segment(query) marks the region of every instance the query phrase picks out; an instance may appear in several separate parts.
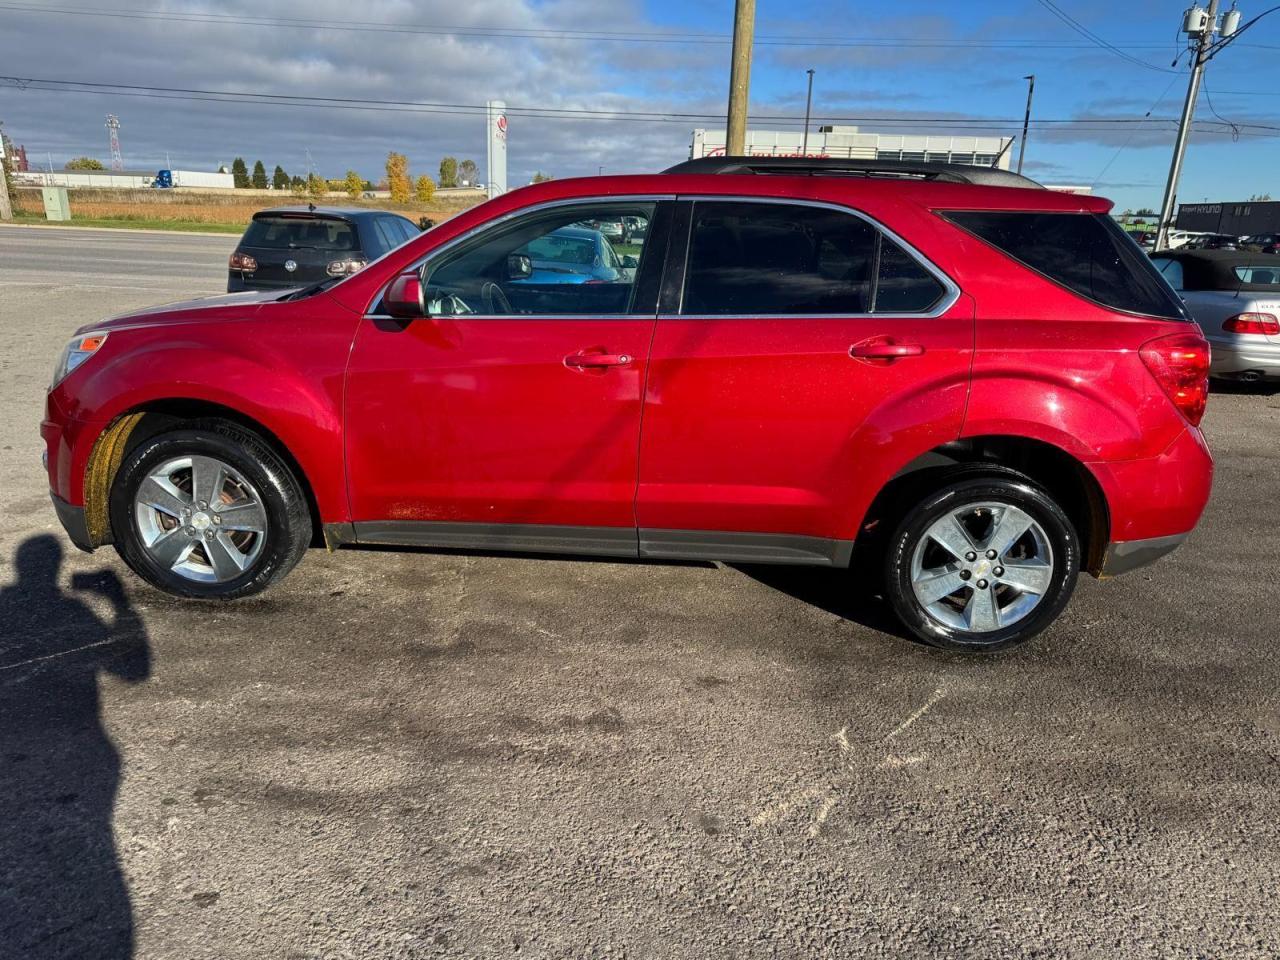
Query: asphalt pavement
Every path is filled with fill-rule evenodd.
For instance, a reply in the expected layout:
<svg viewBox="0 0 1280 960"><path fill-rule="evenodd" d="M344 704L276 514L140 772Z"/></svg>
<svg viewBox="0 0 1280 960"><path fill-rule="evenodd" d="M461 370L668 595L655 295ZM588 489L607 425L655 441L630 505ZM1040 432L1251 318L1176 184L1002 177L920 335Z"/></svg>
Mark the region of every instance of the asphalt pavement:
<svg viewBox="0 0 1280 960"><path fill-rule="evenodd" d="M183 603L144 587L108 549L81 555L65 540L48 503L38 431L44 391L58 351L75 327L131 308L221 290L233 238L0 227L0 895L0 958L283 958L536 957L725 958L788 957L1272 957L1280 953L1280 700L1278 680L1280 396L1266 389L1213 396L1205 426L1219 462L1215 494L1199 531L1162 564L1107 583L1084 578L1064 618L1026 648L987 659L944 654L898 636L875 603L851 605L841 576L823 571L483 557L362 550L311 553L280 587L230 606Z"/></svg>

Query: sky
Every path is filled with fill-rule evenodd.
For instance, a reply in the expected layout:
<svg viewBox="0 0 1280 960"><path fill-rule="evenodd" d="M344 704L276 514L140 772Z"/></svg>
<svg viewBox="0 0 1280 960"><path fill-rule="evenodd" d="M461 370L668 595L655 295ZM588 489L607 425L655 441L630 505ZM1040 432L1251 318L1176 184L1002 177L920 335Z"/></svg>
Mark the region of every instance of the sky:
<svg viewBox="0 0 1280 960"><path fill-rule="evenodd" d="M237 156L305 174L308 162L322 175L340 179L349 168L379 180L388 150L407 153L413 173L435 173L444 154L485 162L484 100L501 98L509 104L509 180L515 186L540 171L559 177L659 170L687 157L693 128L722 128L728 84L733 0L216 0L0 0L0 73L23 81L0 80L0 123L36 166L84 155L109 160L104 114L117 114L126 168L211 170ZM1122 208L1159 207L1187 81L1186 56L1169 66L1186 45L1178 38L1184 0L1057 0L1056 5L1099 40L1086 37L1056 16L1047 0L904 0L880 5L834 0L758 0L750 110L763 117L788 117L791 130L803 119L806 69L815 69L813 122L852 122L865 131L1019 135L1029 73L1037 77L1026 173L1045 182L1091 185ZM1179 199L1191 203L1280 193L1280 16L1279 12L1263 20L1212 62L1198 109ZM265 103L243 94L363 100L365 104ZM131 87L95 93L51 88L45 80ZM1244 20L1267 9L1262 0L1248 0ZM597 113L548 116L548 108ZM759 119L751 129L777 128L780 122Z"/></svg>

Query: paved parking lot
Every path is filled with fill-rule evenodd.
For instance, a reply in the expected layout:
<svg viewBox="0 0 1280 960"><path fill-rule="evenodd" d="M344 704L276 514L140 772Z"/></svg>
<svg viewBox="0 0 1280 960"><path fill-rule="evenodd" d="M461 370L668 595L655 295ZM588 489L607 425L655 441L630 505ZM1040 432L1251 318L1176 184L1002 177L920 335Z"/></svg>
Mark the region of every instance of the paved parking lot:
<svg viewBox="0 0 1280 960"><path fill-rule="evenodd" d="M1064 619L1024 650L981 660L942 654L895 635L874 603L848 603L839 576L813 572L350 551L310 554L279 589L235 605L182 604L142 586L108 550L83 556L64 539L48 503L37 429L45 386L59 348L77 325L136 307L220 289L233 239L7 227L0 230L0 767L0 958L97 957L183 958L586 957L1259 957L1280 953L1280 712L1277 614L1280 609L1280 397L1265 391L1214 396L1206 424L1220 472L1204 524L1185 547L1157 567L1106 584L1084 579Z"/></svg>

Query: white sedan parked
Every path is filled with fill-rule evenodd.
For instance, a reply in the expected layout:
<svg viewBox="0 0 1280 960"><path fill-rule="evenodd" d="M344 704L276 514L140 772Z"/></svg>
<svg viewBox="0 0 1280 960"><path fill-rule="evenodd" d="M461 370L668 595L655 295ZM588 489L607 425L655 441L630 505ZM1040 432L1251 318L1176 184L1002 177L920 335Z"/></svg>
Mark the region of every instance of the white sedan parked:
<svg viewBox="0 0 1280 960"><path fill-rule="evenodd" d="M1248 382L1280 378L1280 255L1233 251L1159 251L1151 260L1181 296L1210 343L1212 351L1211 376Z"/></svg>

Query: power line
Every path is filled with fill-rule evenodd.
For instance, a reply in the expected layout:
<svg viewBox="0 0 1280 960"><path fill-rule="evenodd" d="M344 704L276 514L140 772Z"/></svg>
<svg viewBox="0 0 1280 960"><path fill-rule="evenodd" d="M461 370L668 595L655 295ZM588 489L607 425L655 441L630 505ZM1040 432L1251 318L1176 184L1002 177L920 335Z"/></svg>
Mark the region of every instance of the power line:
<svg viewBox="0 0 1280 960"><path fill-rule="evenodd" d="M386 22L352 23L334 20L253 15L236 15L189 11L106 10L74 7L50 7L8 0L0 3L0 9L17 12L215 25L244 26L435 36L455 36L468 38L641 43L730 45L732 39L726 35L693 32L578 30L564 28L473 27L457 25L401 24ZM871 48L898 48L902 47L976 49L1088 49L1098 43L1083 44L1041 40L894 37L874 38L839 36L768 35L755 38L756 45L776 46ZM1162 44L1135 42L1125 44L1132 49L1160 49ZM1133 62L1155 69L1153 65L1121 53ZM1108 44L1109 49L1120 52L1118 48Z"/></svg>
<svg viewBox="0 0 1280 960"><path fill-rule="evenodd" d="M1096 187L1103 177L1119 157L1130 145L1140 131L1143 124L1159 106L1179 78L1175 75L1168 83L1162 92L1153 103L1151 107L1144 115L1141 122L1137 125L1100 171L1091 184L1091 188Z"/></svg>
<svg viewBox="0 0 1280 960"><path fill-rule="evenodd" d="M1037 1L1071 29L1090 40L1096 45L1111 52L1129 63L1163 73L1175 73L1176 71L1164 68L1132 56L1095 34L1072 17L1050 0L1039 0Z"/></svg>
<svg viewBox="0 0 1280 960"><path fill-rule="evenodd" d="M0 76L0 83L7 82L22 90L196 102L230 103L240 105L273 106L459 116L484 116L486 108L480 104L453 104L410 101L376 100L179 89L158 91L150 87ZM544 120L589 120L686 124L692 121L722 121L721 113L662 113L635 111L596 111L574 108L507 107L508 115ZM860 123L880 125L927 125L961 131L1006 131L1021 121L1016 118L991 118L854 116L850 117L814 117L815 121L831 123ZM1122 125L1149 123L1176 124L1175 117L1152 118L1148 115L1140 118L1108 117L1034 118L1031 126L1043 129L1070 127L1073 132L1104 132ZM1257 123L1237 124L1199 120L1199 132L1216 132L1220 126L1273 133L1240 133L1240 136L1273 136L1280 131L1280 126ZM804 122L793 116L752 115L751 120L792 127Z"/></svg>

